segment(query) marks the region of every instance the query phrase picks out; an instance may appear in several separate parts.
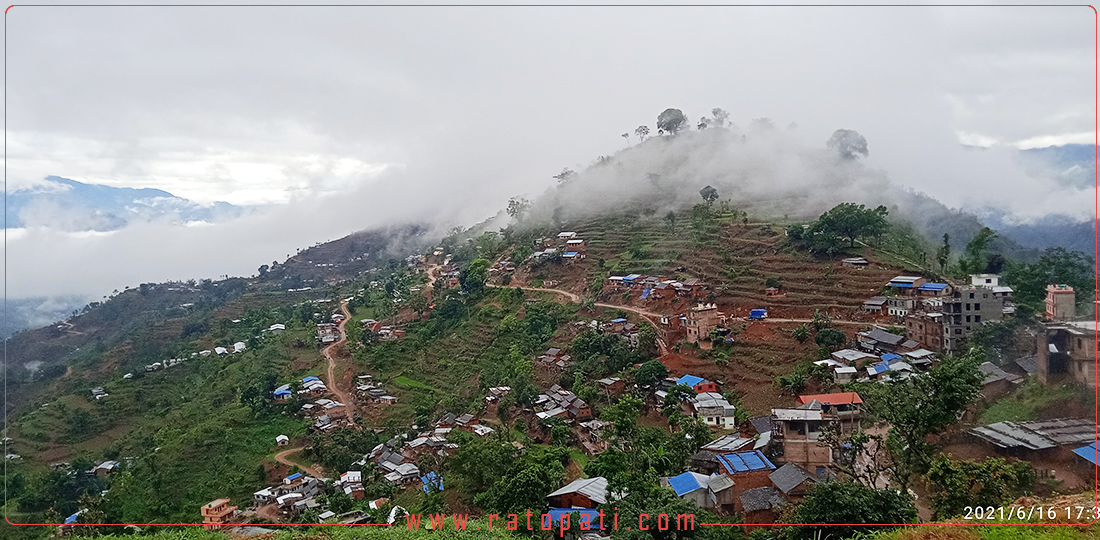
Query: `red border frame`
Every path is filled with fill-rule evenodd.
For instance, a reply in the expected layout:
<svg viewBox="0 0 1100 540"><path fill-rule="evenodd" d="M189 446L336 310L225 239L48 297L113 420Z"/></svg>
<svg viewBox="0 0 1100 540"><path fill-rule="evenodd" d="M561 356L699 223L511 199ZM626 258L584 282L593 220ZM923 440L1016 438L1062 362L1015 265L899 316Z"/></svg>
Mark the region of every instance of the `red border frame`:
<svg viewBox="0 0 1100 540"><path fill-rule="evenodd" d="M292 7L551 7L799 7L1085 7L1094 11L1094 131L1095 169L1098 173L1094 178L1094 260L1098 266L1094 270L1094 306L1100 299L1100 275L1096 272L1100 265L1100 180L1100 77L1100 47L1096 44L1100 39L1100 15L1095 6L1084 4L817 4L572 4L395 4L191 4L12 4L4 10L4 260L4 306L3 325L5 337L7 330L7 72L7 36L8 12L15 7ZM1080 523L975 523L947 523L935 524L941 526L1080 526ZM13 523L7 517L7 459L4 463L4 521L13 526L60 526L60 523ZM1097 337L1100 333L1094 331L1094 358L1098 358L1093 373L1097 383L1093 394L1100 397L1100 341ZM4 433L7 434L7 338L4 340ZM296 526L391 526L387 524L368 524L346 525L342 524L281 523L263 525L273 527ZM163 523L123 524L97 524L101 526L141 525L146 526L201 526L201 523ZM700 523L699 526L741 526L746 525L775 526L814 525L791 523L751 524ZM831 524L816 525L847 526L879 526L883 525L906 526L914 524ZM1097 434L1100 439L1100 405L1094 411L1097 423ZM1094 487L1100 480L1100 467L1094 467ZM1100 324L1100 311L1094 308L1094 322ZM1100 490L1094 492L1096 507L1100 507ZM3 452L7 456L7 443L3 444ZM1100 519L1094 519L1089 525L1095 525Z"/></svg>

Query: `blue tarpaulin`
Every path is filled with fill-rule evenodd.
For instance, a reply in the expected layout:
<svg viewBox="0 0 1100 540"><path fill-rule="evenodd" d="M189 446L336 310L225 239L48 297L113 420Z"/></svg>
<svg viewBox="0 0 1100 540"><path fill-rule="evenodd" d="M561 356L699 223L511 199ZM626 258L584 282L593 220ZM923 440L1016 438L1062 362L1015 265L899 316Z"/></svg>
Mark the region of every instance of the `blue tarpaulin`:
<svg viewBox="0 0 1100 540"><path fill-rule="evenodd" d="M679 497L687 493L689 493L701 488L701 487L695 477L691 472L684 472L682 474L669 478L669 484Z"/></svg>
<svg viewBox="0 0 1100 540"><path fill-rule="evenodd" d="M940 291L946 288L949 285L945 283L936 283L930 282L921 285L917 290L930 291Z"/></svg>
<svg viewBox="0 0 1100 540"><path fill-rule="evenodd" d="M685 375L677 380L677 385L684 385L689 387L693 387L705 380L701 377L690 375Z"/></svg>
<svg viewBox="0 0 1100 540"><path fill-rule="evenodd" d="M1095 442L1090 445L1073 450L1074 453L1089 461L1095 465L1100 466L1100 443Z"/></svg>
<svg viewBox="0 0 1100 540"><path fill-rule="evenodd" d="M646 299L650 295L651 289L649 288L645 288L640 298L642 299Z"/></svg>

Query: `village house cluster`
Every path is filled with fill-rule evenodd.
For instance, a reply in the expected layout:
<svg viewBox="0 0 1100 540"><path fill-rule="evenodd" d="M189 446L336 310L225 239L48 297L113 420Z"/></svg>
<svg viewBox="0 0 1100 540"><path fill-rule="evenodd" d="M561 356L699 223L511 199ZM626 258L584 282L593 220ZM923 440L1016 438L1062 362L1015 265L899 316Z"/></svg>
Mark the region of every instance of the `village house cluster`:
<svg viewBox="0 0 1100 540"><path fill-rule="evenodd" d="M576 232L569 231L560 233L555 237L549 237L535 242L535 251L530 258L536 261L560 257L563 264L571 264L586 258L586 241L578 237Z"/></svg>

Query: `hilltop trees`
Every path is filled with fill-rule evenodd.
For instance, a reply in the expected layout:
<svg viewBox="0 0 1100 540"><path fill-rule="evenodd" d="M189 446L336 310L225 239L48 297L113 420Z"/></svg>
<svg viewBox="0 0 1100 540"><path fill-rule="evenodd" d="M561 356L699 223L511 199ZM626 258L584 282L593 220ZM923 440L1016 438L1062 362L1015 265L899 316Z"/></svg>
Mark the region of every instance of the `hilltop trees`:
<svg viewBox="0 0 1100 540"><path fill-rule="evenodd" d="M792 243L817 253L832 254L840 250L843 242L847 241L849 247L854 247L858 238L878 237L886 233L890 226L886 218L889 210L884 206L870 208L852 203L842 203L824 213L807 227L793 225L788 229L787 234Z"/></svg>
<svg viewBox="0 0 1100 540"><path fill-rule="evenodd" d="M659 131L673 135L684 129L688 126L688 119L680 109L670 108L664 111L658 116L657 125Z"/></svg>
<svg viewBox="0 0 1100 540"><path fill-rule="evenodd" d="M725 127L729 122L729 113L721 108L713 108L711 112L713 120L714 125L718 127Z"/></svg>
<svg viewBox="0 0 1100 540"><path fill-rule="evenodd" d="M649 128L645 125L641 125L634 130L635 135L638 137L640 142L643 142L648 136L650 132Z"/></svg>
<svg viewBox="0 0 1100 540"><path fill-rule="evenodd" d="M836 151L842 159L853 160L861 156L865 157L869 154L866 139L856 131L845 129L837 129L826 143L827 148Z"/></svg>
<svg viewBox="0 0 1100 540"><path fill-rule="evenodd" d="M565 183L567 181L573 178L578 173L567 167L563 168L562 172L556 175L551 176L558 180L559 184Z"/></svg>
<svg viewBox="0 0 1100 540"><path fill-rule="evenodd" d="M701 196L707 203L709 205L713 204L714 201L718 199L719 195L718 191L713 186L708 185L703 188L699 192Z"/></svg>
<svg viewBox="0 0 1100 540"><path fill-rule="evenodd" d="M509 200L506 211L508 215L517 221L521 221L531 206L531 202L525 198L517 197Z"/></svg>

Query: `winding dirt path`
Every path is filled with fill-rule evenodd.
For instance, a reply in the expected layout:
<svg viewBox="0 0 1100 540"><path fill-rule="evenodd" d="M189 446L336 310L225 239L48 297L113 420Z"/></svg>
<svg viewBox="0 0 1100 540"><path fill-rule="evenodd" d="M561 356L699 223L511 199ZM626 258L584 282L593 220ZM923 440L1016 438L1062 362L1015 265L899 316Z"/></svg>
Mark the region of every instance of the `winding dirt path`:
<svg viewBox="0 0 1100 540"><path fill-rule="evenodd" d="M276 461L290 467L297 467L307 474L316 478L320 478L323 476L316 469L295 463L286 457L290 454L304 450L304 447L298 447L296 448L288 449L278 453L273 457Z"/></svg>
<svg viewBox="0 0 1100 540"><path fill-rule="evenodd" d="M346 408L346 417L349 425L356 426L353 419L355 408L350 396L345 392L339 388L335 374L336 365L335 356L336 349L347 342L347 337L345 326L351 317L350 313L347 308L347 300L340 303L340 308L344 315L344 319L338 324L338 329L340 338L322 350L322 355L328 360L327 379L326 384L331 392L335 394L340 402L344 404Z"/></svg>

